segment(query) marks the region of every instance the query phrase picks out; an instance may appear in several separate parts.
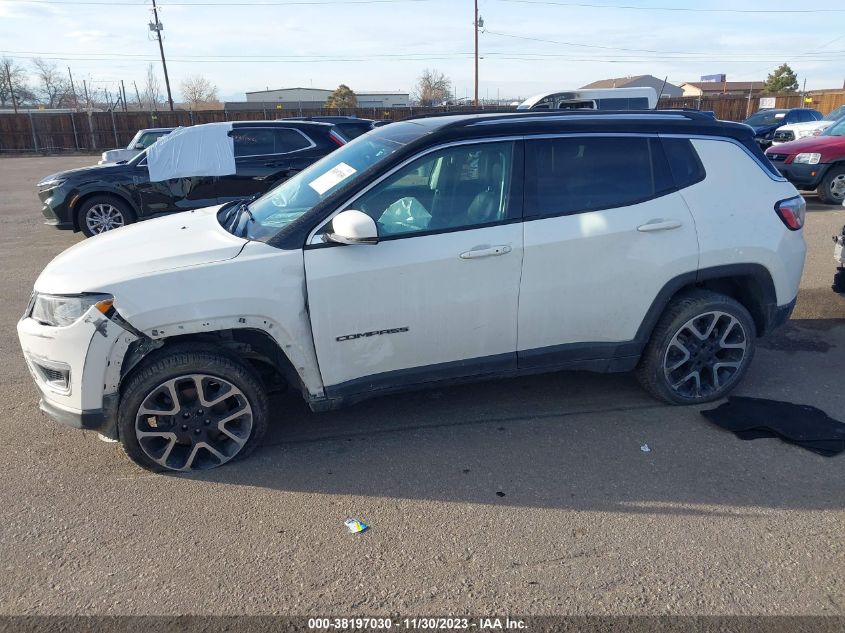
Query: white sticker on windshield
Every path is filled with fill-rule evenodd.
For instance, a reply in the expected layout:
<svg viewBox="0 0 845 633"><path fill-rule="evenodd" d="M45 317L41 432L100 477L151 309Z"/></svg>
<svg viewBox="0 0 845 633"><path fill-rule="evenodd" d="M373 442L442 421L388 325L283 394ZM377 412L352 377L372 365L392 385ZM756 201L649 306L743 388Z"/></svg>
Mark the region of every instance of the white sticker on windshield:
<svg viewBox="0 0 845 633"><path fill-rule="evenodd" d="M784 118L786 113L776 113L775 116L776 119L780 119Z"/></svg>
<svg viewBox="0 0 845 633"><path fill-rule="evenodd" d="M309 183L309 186L316 191L319 195L323 195L327 191L339 183L356 173L356 169L342 162L324 174Z"/></svg>

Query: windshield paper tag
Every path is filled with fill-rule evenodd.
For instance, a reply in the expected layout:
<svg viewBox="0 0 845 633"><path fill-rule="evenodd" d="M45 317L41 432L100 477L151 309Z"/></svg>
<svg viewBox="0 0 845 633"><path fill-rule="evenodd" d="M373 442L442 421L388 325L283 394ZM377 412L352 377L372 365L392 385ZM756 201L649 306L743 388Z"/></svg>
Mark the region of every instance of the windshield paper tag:
<svg viewBox="0 0 845 633"><path fill-rule="evenodd" d="M309 183L309 186L316 191L319 195L323 195L327 191L339 183L356 173L356 169L342 162L324 174Z"/></svg>

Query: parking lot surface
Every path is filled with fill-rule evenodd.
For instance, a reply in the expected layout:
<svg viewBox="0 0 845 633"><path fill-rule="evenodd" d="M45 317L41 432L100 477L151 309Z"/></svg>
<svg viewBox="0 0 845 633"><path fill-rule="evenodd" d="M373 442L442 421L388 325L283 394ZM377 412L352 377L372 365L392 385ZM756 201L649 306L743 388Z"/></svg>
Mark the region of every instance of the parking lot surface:
<svg viewBox="0 0 845 633"><path fill-rule="evenodd" d="M0 609L3 614L238 614L354 615L400 614L845 614L845 454L829 459L773 439L742 441L706 421L696 408L668 407L649 398L629 375L556 374L475 384L380 398L341 411L313 415L297 396L273 399L274 423L265 446L249 459L198 476L152 475L132 465L115 444L102 443L95 434L63 428L39 414L37 393L20 354L15 329L37 275L50 259L82 237L43 226L33 184L46 174L95 162L93 157L0 158L0 392L7 411L0 419ZM845 299L830 290L834 269L831 236L845 224L844 209L821 205L811 196L805 232L809 251L794 321L763 342L738 394L814 405L845 421ZM350 535L342 523L351 516L373 526L364 534Z"/></svg>

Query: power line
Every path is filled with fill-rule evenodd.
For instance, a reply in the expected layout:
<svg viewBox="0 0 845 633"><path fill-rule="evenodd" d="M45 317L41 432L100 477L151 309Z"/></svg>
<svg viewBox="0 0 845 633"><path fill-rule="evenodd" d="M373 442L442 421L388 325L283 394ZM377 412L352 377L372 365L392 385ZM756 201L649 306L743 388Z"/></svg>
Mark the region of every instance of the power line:
<svg viewBox="0 0 845 633"><path fill-rule="evenodd" d="M437 2L442 0L289 0L282 0L278 1L212 2L192 2L170 1L166 2L166 6L225 6L229 7L248 6L303 6L384 4L401 2L412 3ZM14 0L19 3L36 4L45 4L75 6L104 6L135 7L142 6L135 3L106 1L75 0L70 1L60 0Z"/></svg>
<svg viewBox="0 0 845 633"><path fill-rule="evenodd" d="M734 9L652 6L624 5L611 5L575 2L564 2L552 0L495 0L501 2L521 4L529 4L565 7L628 10L651 11L685 12L702 13L727 13L750 14L807 14L830 13L845 13L845 9L816 8L812 9Z"/></svg>

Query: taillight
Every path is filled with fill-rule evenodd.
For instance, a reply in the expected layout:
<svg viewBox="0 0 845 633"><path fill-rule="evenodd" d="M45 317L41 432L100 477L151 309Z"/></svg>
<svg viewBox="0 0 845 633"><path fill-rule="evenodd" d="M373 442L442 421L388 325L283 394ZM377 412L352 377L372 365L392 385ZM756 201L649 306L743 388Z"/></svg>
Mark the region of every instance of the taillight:
<svg viewBox="0 0 845 633"><path fill-rule="evenodd" d="M785 225L791 230L798 230L802 228L804 224L806 212L806 202L801 195L778 202L775 206L776 212Z"/></svg>
<svg viewBox="0 0 845 633"><path fill-rule="evenodd" d="M338 147L342 146L346 144L346 140L344 139L337 133L333 129L329 133L330 138Z"/></svg>

